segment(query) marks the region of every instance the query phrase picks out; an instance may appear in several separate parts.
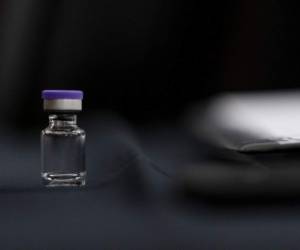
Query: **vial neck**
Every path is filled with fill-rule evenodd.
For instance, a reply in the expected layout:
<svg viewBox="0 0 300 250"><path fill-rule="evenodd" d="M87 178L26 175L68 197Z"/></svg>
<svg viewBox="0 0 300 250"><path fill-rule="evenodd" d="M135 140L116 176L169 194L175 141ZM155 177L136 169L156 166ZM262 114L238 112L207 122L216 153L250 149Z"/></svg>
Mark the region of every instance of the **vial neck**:
<svg viewBox="0 0 300 250"><path fill-rule="evenodd" d="M73 114L50 114L49 117L49 127L58 129L71 128L77 127L77 115Z"/></svg>

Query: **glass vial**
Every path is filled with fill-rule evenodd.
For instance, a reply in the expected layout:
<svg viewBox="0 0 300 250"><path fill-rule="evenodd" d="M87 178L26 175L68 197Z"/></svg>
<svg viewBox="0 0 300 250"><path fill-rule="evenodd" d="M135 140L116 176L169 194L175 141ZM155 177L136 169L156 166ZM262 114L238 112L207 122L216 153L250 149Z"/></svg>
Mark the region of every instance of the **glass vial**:
<svg viewBox="0 0 300 250"><path fill-rule="evenodd" d="M42 167L41 175L43 182L46 186L81 186L85 185L86 170L85 165L85 133L77 124L77 114L82 108L83 91L67 90L45 90L41 93L44 100L44 110L49 113L49 125L41 132L41 145Z"/></svg>

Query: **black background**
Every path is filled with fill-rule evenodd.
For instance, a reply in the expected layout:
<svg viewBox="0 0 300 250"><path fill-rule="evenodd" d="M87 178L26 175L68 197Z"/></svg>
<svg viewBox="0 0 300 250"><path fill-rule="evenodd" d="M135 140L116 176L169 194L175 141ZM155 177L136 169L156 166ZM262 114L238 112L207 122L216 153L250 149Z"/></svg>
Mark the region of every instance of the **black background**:
<svg viewBox="0 0 300 250"><path fill-rule="evenodd" d="M280 0L203 1L167 0L85 0L46 1L36 0L0 0L0 220L0 249L207 249L295 249L299 242L299 198L265 201L258 200L243 202L237 198L232 204L226 198L221 202L213 205L200 195L193 199L183 194L177 173L193 166L210 167L209 148L191 135L178 121L196 103L205 101L213 95L227 91L248 91L252 90L298 88L300 83L299 66L299 3ZM40 147L39 136L41 129L47 125L47 118L42 109L41 90L50 88L65 89L81 89L85 92L84 111L80 116L80 124L87 132L87 186L81 189L47 189L41 185ZM221 163L232 164L222 158Z"/></svg>
<svg viewBox="0 0 300 250"><path fill-rule="evenodd" d="M152 121L173 120L191 104L204 100L212 94L229 90L248 90L298 87L299 81L298 67L299 43L299 27L298 4L279 0L251 1L207 1L157 0L139 1L135 0L123 1L116 0L92 1L38 1L34 0L20 1L6 1L1 0L1 37L0 52L1 72L0 77L2 89L0 95L3 120L10 122L18 127L31 126L40 122L42 113L41 109L40 90L47 88L60 88L83 89L85 93L85 112L116 112L133 122L142 124ZM31 120L25 119L31 116Z"/></svg>

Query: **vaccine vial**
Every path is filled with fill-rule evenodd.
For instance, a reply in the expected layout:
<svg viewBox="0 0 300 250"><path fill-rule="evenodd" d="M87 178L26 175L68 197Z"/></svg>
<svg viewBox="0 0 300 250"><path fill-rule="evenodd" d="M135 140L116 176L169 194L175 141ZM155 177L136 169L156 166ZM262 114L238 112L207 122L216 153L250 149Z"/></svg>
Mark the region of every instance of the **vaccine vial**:
<svg viewBox="0 0 300 250"><path fill-rule="evenodd" d="M49 125L41 132L41 151L42 169L41 174L43 182L47 186L81 186L85 185L86 172L85 163L85 131L78 127L77 122L77 115L82 109L83 92L78 90L44 90L42 93L43 105L44 109L49 115Z"/></svg>

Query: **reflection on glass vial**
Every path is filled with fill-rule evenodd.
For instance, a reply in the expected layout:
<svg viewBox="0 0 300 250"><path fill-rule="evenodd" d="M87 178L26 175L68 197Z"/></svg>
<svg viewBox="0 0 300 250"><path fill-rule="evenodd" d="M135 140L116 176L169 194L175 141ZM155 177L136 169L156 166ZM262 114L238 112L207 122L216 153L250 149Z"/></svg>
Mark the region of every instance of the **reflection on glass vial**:
<svg viewBox="0 0 300 250"><path fill-rule="evenodd" d="M77 96L70 95L70 91L55 90L47 91L43 91L44 105L44 109L50 112L49 119L49 126L42 131L41 136L42 174L41 172L43 183L47 186L83 186L85 183L86 172L85 165L85 133L77 124L77 116L75 112L81 109L81 104L82 94Z"/></svg>

